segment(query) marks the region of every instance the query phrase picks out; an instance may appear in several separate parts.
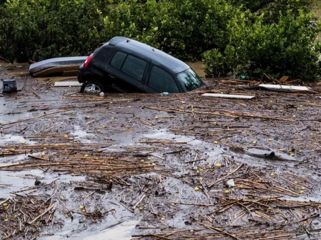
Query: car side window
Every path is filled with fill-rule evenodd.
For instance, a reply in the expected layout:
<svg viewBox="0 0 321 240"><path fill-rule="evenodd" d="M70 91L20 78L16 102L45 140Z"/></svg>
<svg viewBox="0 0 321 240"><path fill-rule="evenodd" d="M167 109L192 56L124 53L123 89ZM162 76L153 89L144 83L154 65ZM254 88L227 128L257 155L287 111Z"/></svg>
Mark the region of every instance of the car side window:
<svg viewBox="0 0 321 240"><path fill-rule="evenodd" d="M150 77L148 85L155 90L161 92L170 92L172 93L179 92L175 81L170 74L165 71L162 69L156 66L153 66L152 71L151 69Z"/></svg>
<svg viewBox="0 0 321 240"><path fill-rule="evenodd" d="M121 70L125 73L139 81L141 81L143 80L143 76L147 65L147 62L139 58L135 57L129 54L125 61Z"/></svg>
<svg viewBox="0 0 321 240"><path fill-rule="evenodd" d="M120 69L127 55L128 54L126 54L122 52L117 52L112 59L110 65L116 68L116 69Z"/></svg>

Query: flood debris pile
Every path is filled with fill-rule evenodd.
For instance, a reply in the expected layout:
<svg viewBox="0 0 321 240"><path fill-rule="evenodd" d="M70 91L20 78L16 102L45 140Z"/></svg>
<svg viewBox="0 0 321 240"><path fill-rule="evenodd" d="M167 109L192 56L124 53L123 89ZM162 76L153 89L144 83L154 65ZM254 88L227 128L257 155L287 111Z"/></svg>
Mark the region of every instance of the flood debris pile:
<svg viewBox="0 0 321 240"><path fill-rule="evenodd" d="M315 152L316 154L308 154L307 158L311 158L316 155L319 148L320 141L318 133L320 128L320 102L318 98L321 89L317 88L312 92L306 93L301 93L295 92L291 93L262 91L257 91L257 82L247 82L227 80L218 82L214 88L207 92L241 94L257 94L256 98L252 100L226 99L205 97L195 94L183 98L181 97L171 96L164 99L158 99L150 104L145 104L144 108L160 113L167 113L169 117L161 119L163 123L168 125L170 130L175 133L191 136L198 136L209 141L229 147L237 146L244 149L256 147L272 151L281 149L281 151L288 154L302 157L308 153ZM160 119L156 119L148 122L152 126L157 126ZM180 124L176 123L180 120Z"/></svg>
<svg viewBox="0 0 321 240"><path fill-rule="evenodd" d="M14 197L6 200L0 199L0 238L4 240L7 239L36 239L39 235L42 227L48 226L52 222L55 210L56 205L52 202L50 198L28 195L30 196L23 196L18 194Z"/></svg>
<svg viewBox="0 0 321 240"><path fill-rule="evenodd" d="M143 222L138 228L141 232L134 236L138 239L193 239L197 238L208 239L302 239L309 237L316 239L321 238L320 228L315 226L321 219L321 202L305 199L300 197L311 194L312 190L312 182L307 178L288 173L277 173L268 169L264 171L245 164L238 164L233 161L219 163L203 166L197 164L194 173L187 174L178 179L187 184L184 188L193 187L195 192L193 197L189 194L184 194L179 197L169 197L165 203L145 209L150 214L146 214ZM160 209L166 209L163 213ZM189 167L184 165L184 169Z"/></svg>
<svg viewBox="0 0 321 240"><path fill-rule="evenodd" d="M108 94L104 97L78 94L79 89L63 88L54 88L51 80L28 79L29 83L25 86L24 91L16 94L14 100L8 96L0 97L0 146L0 193L13 194L11 200L23 202L31 200L39 206L39 211L30 217L29 222L45 212L34 224L38 224L42 236L82 239L96 231L108 233L111 227L123 222L136 221L127 237L137 239L257 239L264 240L279 239L321 239L320 162L320 99L321 87L305 93L292 92L288 93L266 91L258 88L258 82L227 80L218 81L212 88L186 94L153 95L141 94ZM27 178L29 190L23 192L26 198L20 198L14 192L21 186L7 187L12 181L2 181L1 176L11 176L17 174L22 182ZM20 226L6 223L2 227L6 226L5 236L12 234ZM222 98L222 94L256 96L250 99ZM48 197L38 202L33 201L35 191L40 196L49 195L54 200L47 202ZM17 203L12 215L21 215ZM206 91L220 97L202 96ZM58 204L47 212L54 201ZM9 208L15 206L13 201L9 203ZM53 221L50 216L55 209ZM31 226L25 223L26 230ZM41 230L49 222L49 226Z"/></svg>
<svg viewBox="0 0 321 240"><path fill-rule="evenodd" d="M10 156L14 155L25 154L26 158L23 162L19 162L11 164L7 164L0 166L0 170L13 171L19 171L27 169L45 169L54 171L67 172L74 175L79 175L84 174L93 177L110 179L152 171L155 165L152 161L145 162L144 159L148 156L142 155L137 155L129 153L119 153L104 151L101 145L94 144L90 145L72 144L45 144L41 145L22 145L1 147L0 156Z"/></svg>

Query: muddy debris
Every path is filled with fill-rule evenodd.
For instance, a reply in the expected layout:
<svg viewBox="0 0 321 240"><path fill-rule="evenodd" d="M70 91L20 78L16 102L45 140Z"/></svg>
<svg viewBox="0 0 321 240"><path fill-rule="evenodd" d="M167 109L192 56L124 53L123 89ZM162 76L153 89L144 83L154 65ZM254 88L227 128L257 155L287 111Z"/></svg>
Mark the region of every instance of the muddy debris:
<svg viewBox="0 0 321 240"><path fill-rule="evenodd" d="M289 93L258 90L256 81L214 80L207 89L185 94L173 94L163 97L158 94L122 94L108 93L104 96L82 95L77 88L53 88L54 78L36 79L23 76L24 67L13 67L8 65L0 75L15 77L19 86L24 88L14 98L3 96L0 101L0 197L5 196L0 201L0 238L15 239L227 239L321 239L320 221L321 201L320 125L321 103L315 88L309 93ZM205 92L221 94L257 96L251 100L202 97Z"/></svg>
<svg viewBox="0 0 321 240"><path fill-rule="evenodd" d="M58 143L53 145L44 145L39 147L44 151L40 153L40 156L28 154L23 162L19 162L11 164L5 164L4 166L0 166L0 170L13 171L19 171L29 169L49 169L53 171L66 172L79 175L84 174L94 177L109 179L110 178L122 177L127 175L138 174L154 170L155 163L150 161L146 162L141 158L136 158L130 154L126 153L106 153L92 149L88 153L79 147L67 148L68 145L63 145L62 149ZM27 154L28 148L30 152L34 151L40 146L34 146L30 146L22 148L10 146L1 153L0 156L4 156L22 154Z"/></svg>
<svg viewBox="0 0 321 240"><path fill-rule="evenodd" d="M38 237L40 233L42 228L49 225L52 221L56 206L56 203L52 202L51 197L39 196L23 196L17 195L13 198L5 199L0 199L0 239L34 239Z"/></svg>

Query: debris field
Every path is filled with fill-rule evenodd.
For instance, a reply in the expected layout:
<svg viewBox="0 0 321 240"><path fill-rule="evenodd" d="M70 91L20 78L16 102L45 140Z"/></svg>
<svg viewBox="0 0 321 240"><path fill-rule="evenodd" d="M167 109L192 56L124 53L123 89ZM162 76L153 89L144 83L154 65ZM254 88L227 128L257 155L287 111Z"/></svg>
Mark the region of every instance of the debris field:
<svg viewBox="0 0 321 240"><path fill-rule="evenodd" d="M137 94L113 93L97 96L79 94L79 87L54 87L55 82L63 80L73 81L72 77L31 78L25 65L13 65L0 62L0 78L5 79L13 78L17 80L18 92L14 94L2 94L0 100L0 239L101 239L144 239L306 239L321 239L321 233L321 97L321 85L314 84L309 91L284 92L261 89L257 81L221 80L207 80L208 86L186 94ZM230 98L224 94L238 96Z"/></svg>

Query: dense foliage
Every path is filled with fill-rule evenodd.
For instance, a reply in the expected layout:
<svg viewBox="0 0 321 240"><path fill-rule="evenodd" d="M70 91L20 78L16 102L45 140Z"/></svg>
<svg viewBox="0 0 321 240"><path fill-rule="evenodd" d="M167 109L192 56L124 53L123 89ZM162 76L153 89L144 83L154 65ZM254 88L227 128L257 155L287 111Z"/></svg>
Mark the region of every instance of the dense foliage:
<svg viewBox="0 0 321 240"><path fill-rule="evenodd" d="M4 8L1 9L0 14L3 18L0 18L0 53L11 59L15 58L21 60L28 58L39 59L51 56L59 56L69 54L75 54L84 53L95 46L100 45L100 33L104 28L102 21L102 17L98 9L98 5L93 1L62 0L50 1L46 0L30 1L8 0Z"/></svg>
<svg viewBox="0 0 321 240"><path fill-rule="evenodd" d="M264 21L264 14L254 18L250 21L246 13L237 17L233 17L229 23L228 29L229 40L224 50L214 49L208 51L203 54L208 67L206 73L216 75L224 75L229 72L255 77L262 77L265 73L276 77L289 76L308 80L312 80L320 74L320 66L319 62L320 48L319 44L315 43L315 40L319 31L319 27L316 22L311 21L311 17L301 11L296 17L290 10L285 14L280 16L277 23L269 24Z"/></svg>
<svg viewBox="0 0 321 240"><path fill-rule="evenodd" d="M218 75L247 73L251 75L260 77L265 73L277 76L286 75L308 79L315 79L319 73L318 58L320 49L315 41L320 28L309 13L310 0L259 0L255 1L235 0L115 0L39 0L35 1L15 0L8 0L4 3L0 0L0 55L13 60L36 60L56 56L89 54L95 48L115 35L122 35L134 38L150 44L183 59L200 59L202 55L207 65L207 71L209 75Z"/></svg>
<svg viewBox="0 0 321 240"><path fill-rule="evenodd" d="M233 5L237 5L244 8L249 10L252 12L264 12L269 14L267 15L274 14L276 17L279 12L285 13L288 10L295 10L296 12L300 9L305 11L309 11L313 2L313 0L230 0L230 1Z"/></svg>

